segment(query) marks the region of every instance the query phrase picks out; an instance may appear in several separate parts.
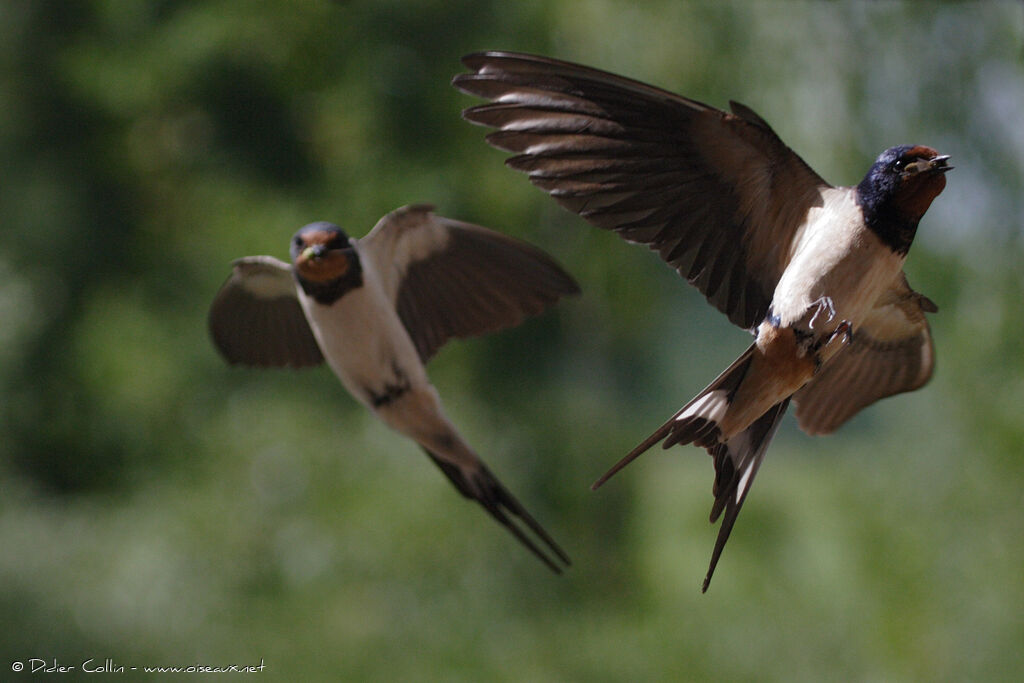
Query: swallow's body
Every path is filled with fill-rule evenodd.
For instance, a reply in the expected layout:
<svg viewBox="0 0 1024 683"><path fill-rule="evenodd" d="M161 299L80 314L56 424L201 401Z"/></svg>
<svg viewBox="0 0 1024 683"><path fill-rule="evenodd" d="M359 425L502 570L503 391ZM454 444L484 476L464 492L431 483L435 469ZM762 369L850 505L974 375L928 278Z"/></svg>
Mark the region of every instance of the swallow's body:
<svg viewBox="0 0 1024 683"><path fill-rule="evenodd" d="M297 281L296 286L298 299L326 361L348 391L368 408L375 411L398 399L412 387L430 386L423 363L419 359L414 345L391 303L386 297L375 270L363 268L361 285L345 293L331 302L320 302L306 293ZM360 264L367 262L366 256L359 255ZM352 245L358 255L359 245Z"/></svg>
<svg viewBox="0 0 1024 683"><path fill-rule="evenodd" d="M905 256L888 249L875 234L865 228L863 214L852 188L830 188L822 192L823 206L810 208L802 233L795 238L788 264L780 277L773 294L771 311L779 327L812 326L808 314L816 313L815 307L824 299L831 299L838 320L846 319L857 327L874 305L882 291L890 286L902 269Z"/></svg>
<svg viewBox="0 0 1024 683"><path fill-rule="evenodd" d="M722 374L596 482L595 488L654 444L692 443L707 448L716 465L711 521L725 513L704 585L705 591L768 445L791 400L796 402L799 425L812 435L831 432L862 408L889 395L918 388L930 377L933 365L932 341L924 313L936 311L934 304L910 288L901 269L921 217L945 185L946 158L929 147L907 145L886 149L857 187L831 187L785 145L763 119L744 105L731 102L731 114L637 81L576 64L520 53L486 52L463 59L472 72L455 76L454 85L464 91L493 101L464 111L469 121L496 128L487 141L516 155L506 161L563 205L594 224L655 250L733 322L755 334L754 343Z"/></svg>
<svg viewBox="0 0 1024 683"><path fill-rule="evenodd" d="M415 440L422 446L437 449L437 442L446 438L452 442L460 441L454 428L444 415L439 395L429 380L412 341L386 296L375 271L363 269L363 285L346 293L331 303L322 303L305 293L297 282L297 295L312 331L327 363L350 393L392 428Z"/></svg>
<svg viewBox="0 0 1024 683"><path fill-rule="evenodd" d="M440 398L427 376L424 363L446 339L484 333L518 323L525 315L537 313L564 295L578 291L571 278L539 250L488 230L433 215L429 206L412 206L391 213L363 240L350 240L339 228L327 223L309 224L293 237L291 266L270 257L250 257L236 261L234 272L218 294L210 311L210 327L215 343L229 361L254 365L308 366L325 360L348 391L386 424L417 442L464 496L476 500L551 569L561 571L555 560L568 564L568 557L481 461L444 414ZM543 551L512 519L517 517L555 556Z"/></svg>
<svg viewBox="0 0 1024 683"><path fill-rule="evenodd" d="M751 364L718 425L723 442L741 432L773 406L791 396L813 378L819 367L842 349L845 337L835 334L837 326L844 323L852 330L858 329L881 295L900 274L905 257L886 247L878 237L864 227L863 215L852 188L834 188L823 192L824 206L812 208L802 233L796 236L789 262L774 291L768 317L755 329L756 339L750 350ZM808 352L812 346L818 346L815 353Z"/></svg>

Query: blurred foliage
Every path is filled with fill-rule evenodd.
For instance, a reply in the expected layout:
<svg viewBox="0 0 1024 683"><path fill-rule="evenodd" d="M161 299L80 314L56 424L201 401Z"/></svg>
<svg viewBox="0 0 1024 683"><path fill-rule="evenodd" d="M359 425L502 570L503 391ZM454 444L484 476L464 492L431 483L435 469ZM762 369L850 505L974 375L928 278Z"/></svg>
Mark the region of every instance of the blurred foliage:
<svg viewBox="0 0 1024 683"><path fill-rule="evenodd" d="M271 680L1016 680L1024 668L1024 434L1023 197L1024 11L1018 3L570 2L449 0L258 3L222 0L104 1L7 0L0 11L0 668L34 657L76 666L89 657L130 665L259 664ZM651 452L596 495L588 484L727 364L748 341L652 255L586 226L510 171L458 112L473 102L448 86L463 53L492 48L526 50L594 64L722 106L732 97L753 107L823 176L840 185L856 182L879 150L897 143L926 143L952 155L957 170L926 218L907 265L911 283L940 304L933 323L940 362L935 379L921 392L883 401L827 440L805 437L787 419L706 596L698 592L716 530L707 525L712 467L697 448ZM390 208L431 201L442 213L518 235L548 249L578 277L586 295L500 336L450 344L430 367L455 424L576 560L565 577L552 577L477 508L462 501L416 448L366 415L327 371L260 371L226 368L206 339L205 310L234 257L265 252L282 257L293 229L312 220L331 220L361 236Z"/></svg>

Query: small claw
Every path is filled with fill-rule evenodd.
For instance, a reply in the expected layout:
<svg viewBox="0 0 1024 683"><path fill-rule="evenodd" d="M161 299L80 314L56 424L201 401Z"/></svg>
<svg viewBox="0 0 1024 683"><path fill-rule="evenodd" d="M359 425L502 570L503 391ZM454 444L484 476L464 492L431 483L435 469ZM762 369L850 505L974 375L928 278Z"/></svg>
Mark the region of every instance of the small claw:
<svg viewBox="0 0 1024 683"><path fill-rule="evenodd" d="M853 342L853 325L847 320L842 320L830 336L828 341L829 343L838 336L842 334L844 343L848 344Z"/></svg>
<svg viewBox="0 0 1024 683"><path fill-rule="evenodd" d="M809 328L813 331L817 320L823 313L827 314L826 324L835 318L836 314L833 300L829 297L825 296L820 298L812 305L817 304L817 309L808 324Z"/></svg>

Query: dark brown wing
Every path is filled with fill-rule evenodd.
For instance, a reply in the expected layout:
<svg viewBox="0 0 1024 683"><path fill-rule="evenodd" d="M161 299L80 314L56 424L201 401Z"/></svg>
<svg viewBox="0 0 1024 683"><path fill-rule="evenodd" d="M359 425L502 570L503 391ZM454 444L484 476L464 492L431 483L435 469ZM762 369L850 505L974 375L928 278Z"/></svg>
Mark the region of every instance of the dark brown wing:
<svg viewBox="0 0 1024 683"><path fill-rule="evenodd" d="M323 362L323 357L297 298L295 281L289 265L270 256L253 256L234 261L232 273L216 295L209 311L208 322L211 336L216 346L228 362L257 366L283 366L300 367L313 366Z"/></svg>
<svg viewBox="0 0 1024 683"><path fill-rule="evenodd" d="M789 259L792 236L811 206L821 202L819 191L829 185L788 148L761 118L743 105L731 102L732 114L621 76L561 61L517 53L491 52L469 55L462 60L472 73L456 75L452 83L464 92L495 101L465 110L466 120L499 129L486 138L493 146L517 154L506 162L513 168L528 173L531 181L565 206L599 227L616 231L625 239L650 246L736 324L747 329L763 320L776 284Z"/></svg>
<svg viewBox="0 0 1024 683"><path fill-rule="evenodd" d="M536 247L482 227L437 216L425 204L398 209L382 218L374 230L358 243L359 251L374 263L404 325L414 342L422 360L426 362L448 338L480 335L516 325L527 316L539 313L565 295L579 293L578 285L556 262Z"/></svg>
<svg viewBox="0 0 1024 683"><path fill-rule="evenodd" d="M935 304L909 287L903 274L883 296L861 326L853 331L853 339L843 350L825 364L819 373L793 397L797 405L796 416L802 429L811 434L826 434L833 431L863 408L885 397L914 390L924 385L931 377L934 365L934 350L925 312L937 312Z"/></svg>

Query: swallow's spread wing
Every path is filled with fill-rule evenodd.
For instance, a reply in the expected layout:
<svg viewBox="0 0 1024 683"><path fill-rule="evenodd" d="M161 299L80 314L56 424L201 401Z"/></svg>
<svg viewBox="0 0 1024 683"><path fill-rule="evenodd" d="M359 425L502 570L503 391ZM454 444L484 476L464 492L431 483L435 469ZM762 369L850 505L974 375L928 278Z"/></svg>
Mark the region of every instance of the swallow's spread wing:
<svg viewBox="0 0 1024 683"><path fill-rule="evenodd" d="M363 252L374 261L385 289L394 302L398 313L425 363L448 338L480 335L516 325L529 315L538 314L561 297L580 291L575 281L544 252L530 245L482 227L460 222L434 215L429 205L414 205L397 210L384 217L360 243Z"/></svg>
<svg viewBox="0 0 1024 683"><path fill-rule="evenodd" d="M270 256L254 256L235 260L231 274L214 298L208 317L209 329L216 346L229 362L257 366L280 366L303 367L316 365L323 362L323 357L297 298L291 266Z"/></svg>
<svg viewBox="0 0 1024 683"><path fill-rule="evenodd" d="M507 165L529 174L531 181L565 206L599 227L613 230L629 241L647 244L736 324L750 329L764 318L777 282L790 258L790 246L810 207L820 202L820 191L829 185L788 148L759 116L741 104L731 103L732 114L630 79L554 59L513 53L489 52L469 55L463 61L473 72L456 76L452 83L464 92L494 101L464 111L467 120L499 129L486 138L492 145L515 154Z"/></svg>
<svg viewBox="0 0 1024 683"><path fill-rule="evenodd" d="M934 350L925 312L937 312L937 307L930 299L912 290L902 274L891 288L882 296L866 319L853 333L852 342L824 365L818 374L793 397L797 405L796 416L802 429L811 434L826 434L833 431L863 408L882 398L920 388L931 376L934 365Z"/></svg>

